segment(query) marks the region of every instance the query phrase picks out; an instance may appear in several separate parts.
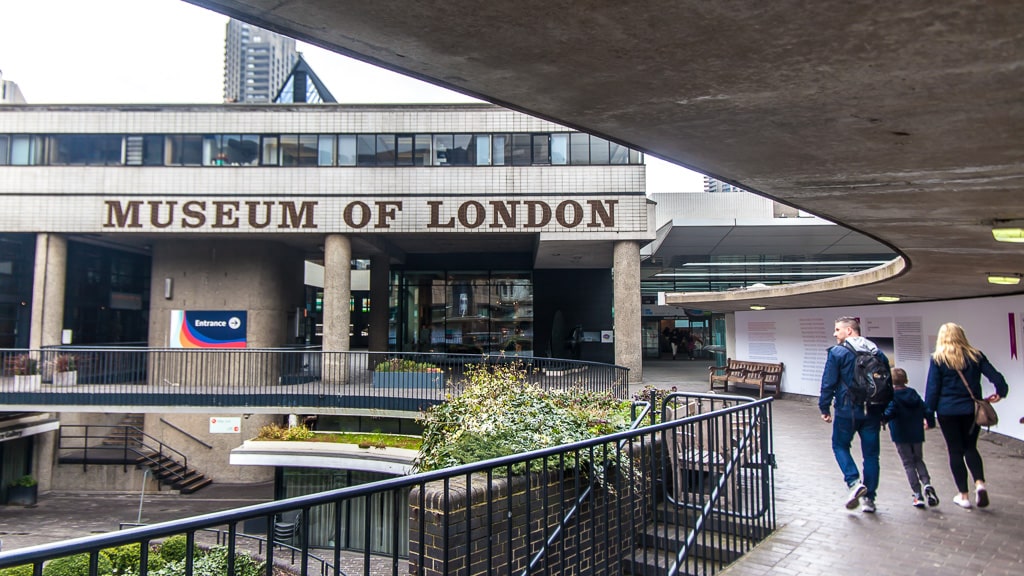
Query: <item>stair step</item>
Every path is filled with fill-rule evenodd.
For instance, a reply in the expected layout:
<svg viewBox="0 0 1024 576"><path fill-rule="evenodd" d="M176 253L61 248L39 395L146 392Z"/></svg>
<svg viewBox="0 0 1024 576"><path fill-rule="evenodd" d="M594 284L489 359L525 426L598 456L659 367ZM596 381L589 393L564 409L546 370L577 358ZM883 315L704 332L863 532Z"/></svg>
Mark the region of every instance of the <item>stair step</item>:
<svg viewBox="0 0 1024 576"><path fill-rule="evenodd" d="M676 559L675 553L660 551L656 553L649 549L637 549L622 559L621 566L624 574L643 576L664 576ZM719 572L724 567L723 563L711 560L690 558L687 563L679 567L678 575L700 576Z"/></svg>
<svg viewBox="0 0 1024 576"><path fill-rule="evenodd" d="M200 474L197 474L187 482L177 487L176 488L183 494L188 494L193 493L213 483L213 480Z"/></svg>
<svg viewBox="0 0 1024 576"><path fill-rule="evenodd" d="M711 531L742 536L754 542L758 542L769 535L772 531L767 518L738 518L732 515L712 513L704 522L704 529ZM688 528L693 526L699 515L699 511L688 507L681 507L669 502L664 502L655 509L655 521L671 526L677 525Z"/></svg>
<svg viewBox="0 0 1024 576"><path fill-rule="evenodd" d="M749 539L732 534L704 530L698 537L692 550L692 555L699 558L705 558L727 563L731 563L753 547L754 542ZM645 547L661 551L676 551L681 549L689 534L689 528L679 527L660 523L650 525L642 532L642 542Z"/></svg>

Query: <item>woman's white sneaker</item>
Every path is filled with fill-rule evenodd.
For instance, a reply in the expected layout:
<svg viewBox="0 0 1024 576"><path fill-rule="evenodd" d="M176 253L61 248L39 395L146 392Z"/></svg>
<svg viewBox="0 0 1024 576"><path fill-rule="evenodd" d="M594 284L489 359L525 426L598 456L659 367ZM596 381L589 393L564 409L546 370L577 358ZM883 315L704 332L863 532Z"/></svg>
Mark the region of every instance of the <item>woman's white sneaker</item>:
<svg viewBox="0 0 1024 576"><path fill-rule="evenodd" d="M967 509L971 509L972 505L969 499L963 497L958 493L953 499L953 503L961 507Z"/></svg>

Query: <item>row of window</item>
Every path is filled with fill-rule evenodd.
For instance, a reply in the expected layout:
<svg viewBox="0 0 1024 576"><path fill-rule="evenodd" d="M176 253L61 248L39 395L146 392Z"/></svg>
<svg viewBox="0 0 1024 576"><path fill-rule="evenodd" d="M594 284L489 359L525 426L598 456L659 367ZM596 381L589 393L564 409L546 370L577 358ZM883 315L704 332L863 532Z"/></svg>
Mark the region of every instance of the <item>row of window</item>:
<svg viewBox="0 0 1024 576"><path fill-rule="evenodd" d="M122 135L110 134L0 135L0 165L121 165L144 166L491 166L566 165L622 165L643 163L641 152L585 133L420 134L300 134Z"/></svg>

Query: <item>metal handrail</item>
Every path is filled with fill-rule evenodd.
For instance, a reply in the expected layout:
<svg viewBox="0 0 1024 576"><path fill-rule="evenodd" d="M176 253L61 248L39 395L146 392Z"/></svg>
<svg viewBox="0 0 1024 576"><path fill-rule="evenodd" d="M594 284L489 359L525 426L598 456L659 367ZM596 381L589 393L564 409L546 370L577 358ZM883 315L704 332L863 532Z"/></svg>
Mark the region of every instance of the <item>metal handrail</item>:
<svg viewBox="0 0 1024 576"><path fill-rule="evenodd" d="M154 459L151 455L165 456L165 450L181 458L181 463L186 473L188 468L188 459L187 455L145 432L136 426L127 425L67 424L60 427L58 433L58 450L83 450L83 460L88 461L88 451L102 449L97 446L89 444L89 439L97 439L110 438L110 434L102 435L89 434L96 429L110 429L122 432L123 444L118 447L123 447L123 459L127 463L129 452L143 459L147 462L164 468L167 473L180 480L184 480L185 472L174 472L161 465L159 459ZM133 441L139 437L152 440L157 444L156 449L143 441ZM72 440L83 439L82 445L66 445L64 439ZM83 429L85 434L71 434L66 432ZM174 459L168 453L167 458Z"/></svg>
<svg viewBox="0 0 1024 576"><path fill-rule="evenodd" d="M491 563L490 543L496 536L491 530L505 530L496 546L511 545L513 532L525 529L526 542L542 543L549 526L536 523L566 509L583 489L582 478L593 471L594 455L627 441L629 450L616 452L628 465L604 472L609 480L608 490L601 492L602 507L584 512L595 521L602 519L621 539L609 543L606 530L588 531L585 543L579 530L561 552L576 554L586 551L603 554L604 567L619 566L621 552L638 541L638 531L657 502L657 490L649 490L663 469L659 459L653 457L657 438L700 422L722 422L739 413L767 409L773 399L765 398L678 420L672 420L570 444L444 469L339 489L112 533L0 553L0 568L32 563L38 572L46 560L86 552L95 559L102 549L139 542L145 551L151 541L184 533L191 548L196 531L227 526L229 543L235 542L239 522L262 517L270 527L277 514L301 509L304 523L302 553L309 552L309 511L316 506L333 505L336 527L341 518L337 513L345 503L379 495L393 500L398 492L418 487L420 511L429 485L432 505L443 518L431 520L430 536L423 532L425 513L409 525L420 538L428 537L441 548L428 557L421 546L408 562L434 562L442 571L469 561L471 535L484 546L487 566ZM563 476L560 472L536 483L527 476L525 508L518 511L515 522L503 510L512 511L512 488L493 495L489 484L469 499L471 479L512 481L512 467L525 465L529 469L531 462L568 463ZM500 508L502 520L484 521L479 534L473 534L469 527L450 514L466 514L471 506L492 518L492 503L495 514ZM574 478L553 493L555 502L548 506L547 483L560 477ZM399 552L397 548L386 554L392 570L398 570ZM756 447L752 430L738 446L743 448ZM362 554L364 567L369 565L371 543L368 538ZM761 480L762 491L769 484L761 496L771 498L770 476ZM762 456L767 448L767 430L759 436ZM449 508L449 497L461 494L467 498ZM759 526L770 531L775 525L770 515ZM502 554L501 562L514 562L511 548ZM341 538L334 539L335 559L340 554ZM368 516L362 523L354 519L355 526L370 526ZM531 497L536 501L537 511L530 513ZM717 500L722 497L722 482L718 482ZM601 550L611 544L616 553ZM596 538L604 538L604 546L598 546ZM608 515L609 505L618 511ZM299 573L306 574L308 567L304 565ZM459 531L451 534L458 520ZM685 465L700 466L699 460ZM368 513L369 506L363 506L362 514ZM528 552L520 561L529 561Z"/></svg>
<svg viewBox="0 0 1024 576"><path fill-rule="evenodd" d="M472 364L521 363L531 382L544 389L580 388L591 392L608 392L619 398L628 398L628 368L608 364L555 358L484 355L352 351L330 352L314 349L277 348L212 350L204 349L59 347L36 350L0 349L0 390L8 409L76 411L93 411L102 406L130 406L138 412L149 408L173 406L177 412L235 408L247 413L280 413L282 408L309 414L365 413L376 410L416 413L444 401L447 394L460 394L459 381ZM47 372L43 372L42 383L13 378L14 361L24 354L40 366L52 366L62 354L76 357L77 386L50 385ZM431 363L438 371L416 373L375 371L379 364L392 359Z"/></svg>

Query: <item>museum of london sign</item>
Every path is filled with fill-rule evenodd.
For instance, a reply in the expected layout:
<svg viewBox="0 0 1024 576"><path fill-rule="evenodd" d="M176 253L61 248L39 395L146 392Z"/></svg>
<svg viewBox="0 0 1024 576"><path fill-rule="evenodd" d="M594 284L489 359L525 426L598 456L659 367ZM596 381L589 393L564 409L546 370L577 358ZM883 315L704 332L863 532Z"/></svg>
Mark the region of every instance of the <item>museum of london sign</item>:
<svg viewBox="0 0 1024 576"><path fill-rule="evenodd" d="M599 231L637 231L646 229L646 200L642 195L611 198L530 199L497 200L417 198L383 199L320 198L307 200L178 199L144 200L133 199L103 200L102 229L108 231L198 231L221 232L238 231L371 232L474 231L510 232Z"/></svg>

